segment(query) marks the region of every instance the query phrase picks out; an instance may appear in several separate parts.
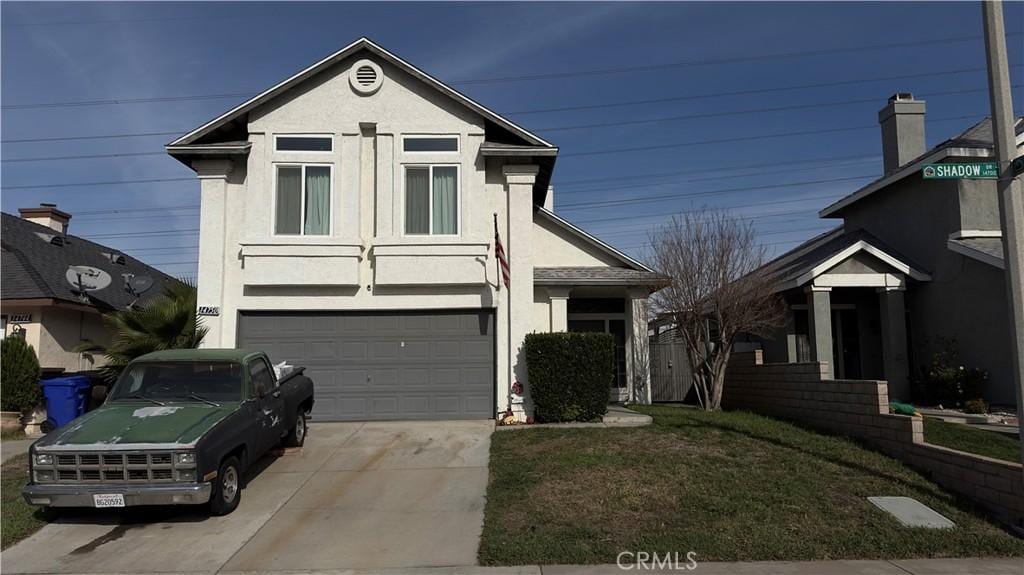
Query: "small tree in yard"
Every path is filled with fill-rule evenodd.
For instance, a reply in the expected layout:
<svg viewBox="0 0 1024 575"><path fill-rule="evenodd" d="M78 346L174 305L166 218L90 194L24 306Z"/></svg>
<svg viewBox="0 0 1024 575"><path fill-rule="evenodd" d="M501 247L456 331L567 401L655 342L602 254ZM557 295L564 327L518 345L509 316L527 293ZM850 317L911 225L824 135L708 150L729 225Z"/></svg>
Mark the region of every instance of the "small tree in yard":
<svg viewBox="0 0 1024 575"><path fill-rule="evenodd" d="M41 376L40 366L34 349L21 337L11 336L0 341L0 403L3 411L14 411L27 413L40 404L42 397L41 389L38 383Z"/></svg>
<svg viewBox="0 0 1024 575"><path fill-rule="evenodd" d="M99 369L106 380L112 381L116 379L127 364L139 356L159 350L197 348L207 333L196 314L197 300L196 287L181 282L165 285L162 296L144 307L134 307L105 314L103 319L112 335L111 344L104 346L89 342L79 347L78 351L90 356L96 354L104 356L109 362Z"/></svg>
<svg viewBox="0 0 1024 575"><path fill-rule="evenodd" d="M656 295L656 302L659 308L672 316L688 351L698 400L706 410L718 410L721 405L726 367L730 357L733 338L740 333L768 336L772 329L782 324L784 311L780 299L773 293L771 276L762 268L766 254L765 248L757 243L753 225L725 212L707 209L674 216L671 222L651 234L652 261L658 270L671 278L671 284Z"/></svg>

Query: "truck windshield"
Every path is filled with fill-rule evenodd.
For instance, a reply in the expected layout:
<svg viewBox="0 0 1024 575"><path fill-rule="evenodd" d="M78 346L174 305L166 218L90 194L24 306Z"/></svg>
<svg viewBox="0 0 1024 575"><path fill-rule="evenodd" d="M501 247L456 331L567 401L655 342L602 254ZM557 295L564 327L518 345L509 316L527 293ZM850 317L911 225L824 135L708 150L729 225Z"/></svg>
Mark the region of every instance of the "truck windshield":
<svg viewBox="0 0 1024 575"><path fill-rule="evenodd" d="M172 361L170 362L148 362L134 363L122 373L110 394L109 400L132 399L146 399L158 401L200 401L204 400L212 402L235 401L242 399L242 366L237 363L225 361Z"/></svg>

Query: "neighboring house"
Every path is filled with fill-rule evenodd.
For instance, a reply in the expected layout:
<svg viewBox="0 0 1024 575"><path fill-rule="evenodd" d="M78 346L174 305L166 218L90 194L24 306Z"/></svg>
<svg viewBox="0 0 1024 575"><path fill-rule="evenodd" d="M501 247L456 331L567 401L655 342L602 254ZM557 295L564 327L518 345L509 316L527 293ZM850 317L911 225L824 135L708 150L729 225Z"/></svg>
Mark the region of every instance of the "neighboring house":
<svg viewBox="0 0 1024 575"><path fill-rule="evenodd" d="M306 366L317 387L316 417L321 420L490 418L511 406L520 416L529 411L529 397L509 397L512 378L527 383L521 343L533 331L606 331L619 342L619 368L612 397L646 399L647 297L664 279L640 263L554 215L550 182L558 148L454 90L365 38L359 40L167 145L167 152L196 171L202 185L198 304L209 332L203 344L212 347L252 347L266 350L273 359ZM496 218L510 267L511 287L500 286L494 244Z"/></svg>
<svg viewBox="0 0 1024 575"><path fill-rule="evenodd" d="M177 280L119 251L67 233L71 215L50 204L43 204L39 207L20 209L21 218L3 212L0 228L2 235L0 298L0 317L4 337L22 336L35 348L42 370L47 374L88 370L99 366L74 350L84 342L108 343L110 336L102 321L102 312L124 309L138 300L141 304L162 292L162 285ZM104 271L111 280L105 288L82 292L68 281L67 273L70 266L86 266ZM154 285L139 296L125 290L125 275L152 278Z"/></svg>
<svg viewBox="0 0 1024 575"><path fill-rule="evenodd" d="M925 147L925 103L908 94L896 94L879 113L885 175L820 211L820 217L842 219L842 226L814 238L767 264L778 279L777 289L788 305L787 326L773 339L762 341L766 361L776 362L817 360L827 362L834 378L888 379L891 398L908 399L912 393L910 383L948 339L954 339L965 367L981 367L991 374L983 394L992 404L1015 404L1009 322L997 193L994 180L922 179L924 164L993 161L991 122L987 119L931 149ZM1018 155L1024 142L1024 118L1016 123Z"/></svg>

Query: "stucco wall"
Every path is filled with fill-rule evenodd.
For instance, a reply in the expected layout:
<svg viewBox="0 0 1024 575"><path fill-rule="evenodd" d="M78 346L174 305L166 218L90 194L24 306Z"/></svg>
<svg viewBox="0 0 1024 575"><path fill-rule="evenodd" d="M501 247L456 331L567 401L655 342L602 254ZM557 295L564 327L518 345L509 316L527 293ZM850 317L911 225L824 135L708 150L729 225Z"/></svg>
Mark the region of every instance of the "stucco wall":
<svg viewBox="0 0 1024 575"><path fill-rule="evenodd" d="M922 180L920 175L913 175L843 210L847 230L864 228L932 275L931 282L909 282L905 301L910 314L911 378L918 376L933 354L940 349L942 338L955 338L963 361L968 366L989 370L990 378L984 393L988 401L999 404L1015 404L1008 338L1006 293L1001 271L951 251L946 246L950 234L961 229L961 217L972 226L980 226L991 217L991 207L978 196L985 186L968 185L966 197L957 180ZM970 196L974 204L969 213L961 211L961 201Z"/></svg>
<svg viewBox="0 0 1024 575"><path fill-rule="evenodd" d="M97 312L49 306L43 307L19 307L15 308L4 306L4 314L30 313L32 322L19 324L24 329L26 341L35 349L41 368L46 371L61 371L74 372L92 369L104 363L102 357L98 356L91 361L73 350L87 340L102 344L109 343L110 336L102 321L101 315ZM8 323L5 337L11 333L14 326Z"/></svg>
<svg viewBox="0 0 1024 575"><path fill-rule="evenodd" d="M542 216L534 218L534 265L538 267L554 267L565 266L588 267L622 266L622 263L607 253L570 235L558 226Z"/></svg>

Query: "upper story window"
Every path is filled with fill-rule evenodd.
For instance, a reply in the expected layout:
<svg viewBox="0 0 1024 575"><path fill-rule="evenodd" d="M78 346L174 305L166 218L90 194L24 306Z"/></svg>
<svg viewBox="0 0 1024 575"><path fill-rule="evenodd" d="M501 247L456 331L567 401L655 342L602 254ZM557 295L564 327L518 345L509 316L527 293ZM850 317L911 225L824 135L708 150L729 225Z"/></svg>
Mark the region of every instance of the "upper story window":
<svg viewBox="0 0 1024 575"><path fill-rule="evenodd" d="M458 166L452 165L432 165L428 166L405 166L405 235L455 235L459 233L460 204Z"/></svg>
<svg viewBox="0 0 1024 575"><path fill-rule="evenodd" d="M459 152L459 137L455 135L449 136L403 136L403 152Z"/></svg>
<svg viewBox="0 0 1024 575"><path fill-rule="evenodd" d="M303 165L276 165L275 220L275 235L329 235L331 226L332 165L324 165L302 164Z"/></svg>
<svg viewBox="0 0 1024 575"><path fill-rule="evenodd" d="M275 138L275 151L282 152L333 152L333 138L330 136L312 135L277 135Z"/></svg>

